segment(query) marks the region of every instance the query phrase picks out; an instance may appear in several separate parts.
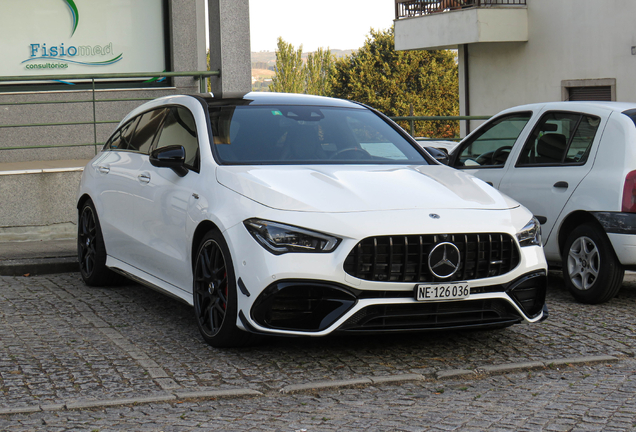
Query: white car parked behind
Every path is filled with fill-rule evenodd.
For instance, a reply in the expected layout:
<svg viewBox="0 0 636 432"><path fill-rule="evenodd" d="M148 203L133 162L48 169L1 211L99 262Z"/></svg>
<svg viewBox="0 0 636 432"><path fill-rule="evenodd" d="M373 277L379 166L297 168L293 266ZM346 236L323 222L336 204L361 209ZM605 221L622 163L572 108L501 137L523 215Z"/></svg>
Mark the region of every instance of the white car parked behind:
<svg viewBox="0 0 636 432"><path fill-rule="evenodd" d="M579 302L600 303L612 299L621 287L625 269L635 269L636 260L636 103L572 102L556 102L519 106L503 111L468 135L452 153L450 165L480 178L528 207L541 222L546 258L551 266L562 267L566 285Z"/></svg>

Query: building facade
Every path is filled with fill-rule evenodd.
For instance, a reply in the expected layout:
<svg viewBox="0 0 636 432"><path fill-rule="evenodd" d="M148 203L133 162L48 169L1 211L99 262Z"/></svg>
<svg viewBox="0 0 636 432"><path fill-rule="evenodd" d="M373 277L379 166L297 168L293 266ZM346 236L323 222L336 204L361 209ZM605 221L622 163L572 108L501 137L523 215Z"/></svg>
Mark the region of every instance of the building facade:
<svg viewBox="0 0 636 432"><path fill-rule="evenodd" d="M396 0L395 45L397 50L450 48L458 50L460 95L460 114L465 115L492 115L505 108L526 103L569 100L603 100L636 101L636 81L632 78L636 67L636 31L631 19L636 15L636 3L632 0L428 0ZM462 134L468 132L464 124Z"/></svg>

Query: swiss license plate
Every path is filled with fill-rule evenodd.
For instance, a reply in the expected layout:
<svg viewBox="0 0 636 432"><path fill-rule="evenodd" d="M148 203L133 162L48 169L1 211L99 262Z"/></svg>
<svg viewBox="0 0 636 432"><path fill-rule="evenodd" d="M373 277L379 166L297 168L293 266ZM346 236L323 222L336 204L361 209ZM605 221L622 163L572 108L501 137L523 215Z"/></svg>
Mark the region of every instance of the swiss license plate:
<svg viewBox="0 0 636 432"><path fill-rule="evenodd" d="M459 283L422 284L416 285L415 290L415 297L417 301L428 301L454 299L464 299L469 297L470 293L470 285L466 282L461 282Z"/></svg>

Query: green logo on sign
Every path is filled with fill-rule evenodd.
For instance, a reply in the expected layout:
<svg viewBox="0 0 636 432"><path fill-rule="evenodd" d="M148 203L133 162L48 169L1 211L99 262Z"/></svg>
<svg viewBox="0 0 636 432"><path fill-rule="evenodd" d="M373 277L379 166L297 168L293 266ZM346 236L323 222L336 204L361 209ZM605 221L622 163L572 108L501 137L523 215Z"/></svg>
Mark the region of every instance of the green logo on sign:
<svg viewBox="0 0 636 432"><path fill-rule="evenodd" d="M72 18L72 32L71 36L74 34L77 28L79 21L79 13L76 5L74 1L72 0L64 0L69 8L71 12Z"/></svg>

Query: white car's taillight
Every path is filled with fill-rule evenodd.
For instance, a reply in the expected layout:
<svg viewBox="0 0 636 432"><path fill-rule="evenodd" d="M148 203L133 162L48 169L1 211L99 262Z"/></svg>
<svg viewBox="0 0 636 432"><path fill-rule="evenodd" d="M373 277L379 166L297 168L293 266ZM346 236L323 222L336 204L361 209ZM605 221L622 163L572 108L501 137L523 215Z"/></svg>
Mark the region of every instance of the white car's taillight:
<svg viewBox="0 0 636 432"><path fill-rule="evenodd" d="M636 213L636 171L631 171L626 176L623 190L622 201L622 212Z"/></svg>

